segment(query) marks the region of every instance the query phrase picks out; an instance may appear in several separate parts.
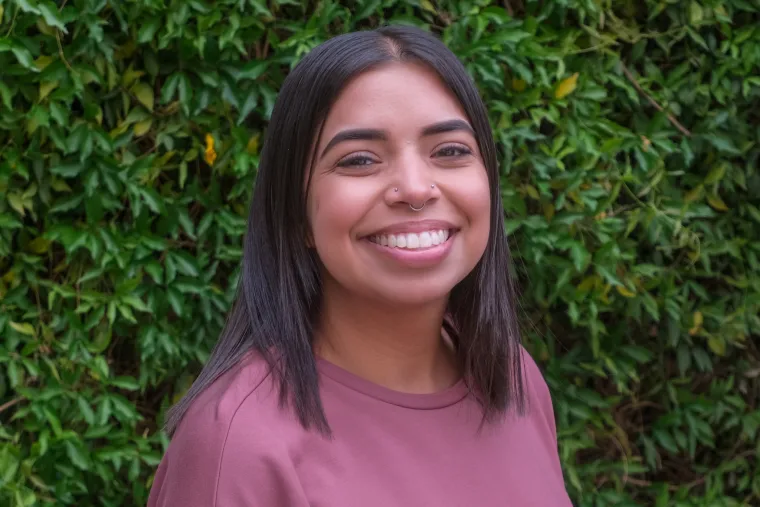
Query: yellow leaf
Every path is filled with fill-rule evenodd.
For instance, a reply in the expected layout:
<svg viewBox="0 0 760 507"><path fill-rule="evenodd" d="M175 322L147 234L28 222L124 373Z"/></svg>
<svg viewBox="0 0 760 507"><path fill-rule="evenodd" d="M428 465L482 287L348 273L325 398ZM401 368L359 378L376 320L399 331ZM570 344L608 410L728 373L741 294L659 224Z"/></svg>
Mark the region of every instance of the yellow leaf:
<svg viewBox="0 0 760 507"><path fill-rule="evenodd" d="M728 163L723 163L711 169L711 170L706 177L703 184L709 185L720 181L724 176L728 168Z"/></svg>
<svg viewBox="0 0 760 507"><path fill-rule="evenodd" d="M626 287L617 285L616 288L617 292L623 296L627 298L631 298L635 297L635 293L627 289Z"/></svg>
<svg viewBox="0 0 760 507"><path fill-rule="evenodd" d="M596 275L585 277L577 287L577 289L583 292L587 292L591 290L596 285L598 278Z"/></svg>
<svg viewBox="0 0 760 507"><path fill-rule="evenodd" d="M33 253L40 254L47 252L49 250L51 242L43 237L38 237L31 241L27 245L27 250Z"/></svg>
<svg viewBox="0 0 760 507"><path fill-rule="evenodd" d="M140 103L144 105L148 110L152 112L154 107L154 93L152 88L148 85L144 83L137 83L132 90L134 94Z"/></svg>
<svg viewBox="0 0 760 507"><path fill-rule="evenodd" d="M525 90L527 86L527 82L521 79L513 78L511 83L513 91L521 92Z"/></svg>
<svg viewBox="0 0 760 507"><path fill-rule="evenodd" d="M420 0L420 5L423 9L432 13L436 13L436 10L432 3L428 0Z"/></svg>
<svg viewBox="0 0 760 507"><path fill-rule="evenodd" d="M44 18L41 17L37 19L36 24L37 27L40 31L42 33L49 36L55 36L55 30L49 25L45 22ZM0 18L2 18L1 14Z"/></svg>
<svg viewBox="0 0 760 507"><path fill-rule="evenodd" d="M544 207L544 215L547 220L547 221L551 221L556 211L554 205L551 203L547 203Z"/></svg>
<svg viewBox="0 0 760 507"><path fill-rule="evenodd" d="M9 203L13 209L17 211L22 217L25 216L25 212L24 208L23 201L20 195L16 194L9 194L7 198Z"/></svg>
<svg viewBox="0 0 760 507"><path fill-rule="evenodd" d="M134 125L133 129L135 136L140 137L147 133L149 131L152 124L152 119L149 119L139 122Z"/></svg>
<svg viewBox="0 0 760 507"><path fill-rule="evenodd" d="M708 195L707 200L710 206L719 211L728 211L729 209L723 200L719 196L715 195Z"/></svg>
<svg viewBox="0 0 760 507"><path fill-rule="evenodd" d="M146 73L143 71L136 71L130 66L122 75L121 79L123 87L128 87L134 82ZM114 78L119 77L115 73Z"/></svg>
<svg viewBox="0 0 760 507"><path fill-rule="evenodd" d="M35 66L40 70L44 70L51 62L52 64L53 58L51 57L46 55L42 55L35 60Z"/></svg>
<svg viewBox="0 0 760 507"><path fill-rule="evenodd" d="M39 100L42 101L46 97L60 84L57 80L53 82L41 82L39 86Z"/></svg>
<svg viewBox="0 0 760 507"><path fill-rule="evenodd" d="M35 329L31 324L27 323L17 323L11 321L9 326L15 330L20 333L32 336L36 335L35 334Z"/></svg>
<svg viewBox="0 0 760 507"><path fill-rule="evenodd" d="M250 137L248 144L247 142L247 152L252 155L256 154L258 151L260 133L257 133Z"/></svg>
<svg viewBox="0 0 760 507"><path fill-rule="evenodd" d="M702 196L703 190L703 186L699 185L693 189L685 195L684 199L688 204L698 199Z"/></svg>
<svg viewBox="0 0 760 507"><path fill-rule="evenodd" d="M720 356L724 356L726 351L726 345L723 339L715 337L709 337L708 340L708 346L714 354Z"/></svg>
<svg viewBox="0 0 760 507"><path fill-rule="evenodd" d="M689 334L692 336L696 335L702 327L703 321L703 314L698 311L693 313L693 327L689 330Z"/></svg>
<svg viewBox="0 0 760 507"><path fill-rule="evenodd" d="M54 178L51 182L51 187L55 190L59 192L71 192L71 188L68 185L64 180L58 178Z"/></svg>
<svg viewBox="0 0 760 507"><path fill-rule="evenodd" d="M555 92L555 98L560 99L564 98L570 94L576 89L579 73L576 73L571 76L561 81Z"/></svg>
<svg viewBox="0 0 760 507"><path fill-rule="evenodd" d="M539 200L539 196L538 192L534 186L530 185L524 185L523 187L526 193L532 198L536 200Z"/></svg>

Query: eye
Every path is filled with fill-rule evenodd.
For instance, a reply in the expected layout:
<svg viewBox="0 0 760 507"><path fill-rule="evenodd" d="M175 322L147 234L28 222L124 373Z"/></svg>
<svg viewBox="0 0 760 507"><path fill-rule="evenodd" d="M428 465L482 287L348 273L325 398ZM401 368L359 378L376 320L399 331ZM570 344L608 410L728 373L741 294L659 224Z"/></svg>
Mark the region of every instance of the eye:
<svg viewBox="0 0 760 507"><path fill-rule="evenodd" d="M467 156L472 154L472 151L464 145L457 144L453 144L444 146L435 152L434 157L437 158L454 158Z"/></svg>
<svg viewBox="0 0 760 507"><path fill-rule="evenodd" d="M337 164L338 167L366 167L371 165L375 163L374 159L366 155L360 154L354 154L356 155L351 155L339 161Z"/></svg>

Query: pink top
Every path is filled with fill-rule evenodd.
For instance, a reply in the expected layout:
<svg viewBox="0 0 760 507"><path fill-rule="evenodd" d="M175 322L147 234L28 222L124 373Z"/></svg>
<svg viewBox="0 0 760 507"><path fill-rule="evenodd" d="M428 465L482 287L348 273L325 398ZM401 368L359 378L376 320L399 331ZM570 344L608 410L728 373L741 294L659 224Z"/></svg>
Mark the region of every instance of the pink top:
<svg viewBox="0 0 760 507"><path fill-rule="evenodd" d="M147 507L437 507L570 507L558 458L555 424L549 390L534 361L523 353L529 412L524 417L510 416L500 423L485 424L479 433L482 411L462 382L435 394L409 394L393 391L356 376L324 360L318 360L321 398L334 436L332 442L313 431L305 432L289 409L279 409L277 389L264 360L252 354L216 381L194 402L179 427L157 471Z"/></svg>

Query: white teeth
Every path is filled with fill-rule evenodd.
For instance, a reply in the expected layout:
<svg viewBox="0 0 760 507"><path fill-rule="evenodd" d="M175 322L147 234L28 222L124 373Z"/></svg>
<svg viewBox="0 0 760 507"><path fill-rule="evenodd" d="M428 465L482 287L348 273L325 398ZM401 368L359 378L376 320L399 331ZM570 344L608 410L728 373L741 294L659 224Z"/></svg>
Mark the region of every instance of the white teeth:
<svg viewBox="0 0 760 507"><path fill-rule="evenodd" d="M444 243L450 235L449 230L436 230L432 231L427 231L419 233L408 233L395 235L393 234L371 236L371 241L378 244L392 248L401 248L410 249L427 248Z"/></svg>

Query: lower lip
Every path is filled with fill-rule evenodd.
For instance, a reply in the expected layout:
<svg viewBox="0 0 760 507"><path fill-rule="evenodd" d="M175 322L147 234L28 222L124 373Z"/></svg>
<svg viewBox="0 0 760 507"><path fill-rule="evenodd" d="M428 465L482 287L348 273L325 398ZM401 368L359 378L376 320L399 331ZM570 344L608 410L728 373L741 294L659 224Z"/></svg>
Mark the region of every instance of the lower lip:
<svg viewBox="0 0 760 507"><path fill-rule="evenodd" d="M414 249L398 248L383 246L366 239L364 240L374 249L401 264L416 268L423 268L435 266L441 262L450 251L453 241L456 237L458 233L452 232L445 242L431 247Z"/></svg>

